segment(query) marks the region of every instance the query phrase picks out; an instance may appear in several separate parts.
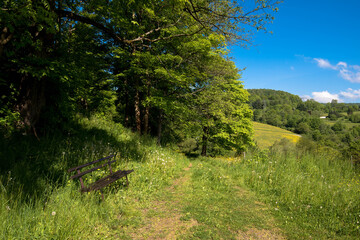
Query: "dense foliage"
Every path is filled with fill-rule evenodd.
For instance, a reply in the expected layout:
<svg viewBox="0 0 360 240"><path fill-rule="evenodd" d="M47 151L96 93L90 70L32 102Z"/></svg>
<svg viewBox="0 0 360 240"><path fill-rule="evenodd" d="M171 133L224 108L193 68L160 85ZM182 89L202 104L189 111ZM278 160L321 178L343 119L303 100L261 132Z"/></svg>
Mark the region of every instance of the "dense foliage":
<svg viewBox="0 0 360 240"><path fill-rule="evenodd" d="M249 2L222 0L173 0L165 1L157 0L75 1L35 0L5 0L0 2L0 76L1 94L0 121L1 131L6 137L17 131L34 135L39 138L55 128L61 129L79 112L87 115L98 113L113 117L118 121L142 134L156 135L160 141L196 139L198 145L203 145L203 152L205 156L208 142L218 147L240 151L251 142L251 126L249 121L251 112L245 104L247 100L247 94L239 80L238 70L227 57L229 44L250 45L253 30L265 30L265 25L273 20L271 13L276 11L278 2L270 0L260 0ZM228 107L215 109L216 102L229 103ZM212 107L206 103L215 101ZM241 121L241 126L233 124Z"/></svg>
<svg viewBox="0 0 360 240"><path fill-rule="evenodd" d="M253 119L258 122L266 123L275 126L283 128L305 136L315 141L319 144L331 147L340 151L349 159L354 162L360 163L359 149L360 143L360 125L356 124L358 122L359 112L358 114L360 104L352 104L338 103L335 99L331 103L323 104L319 103L313 100L302 101L300 97L286 92L267 89L248 89L250 94L249 101L254 113Z"/></svg>

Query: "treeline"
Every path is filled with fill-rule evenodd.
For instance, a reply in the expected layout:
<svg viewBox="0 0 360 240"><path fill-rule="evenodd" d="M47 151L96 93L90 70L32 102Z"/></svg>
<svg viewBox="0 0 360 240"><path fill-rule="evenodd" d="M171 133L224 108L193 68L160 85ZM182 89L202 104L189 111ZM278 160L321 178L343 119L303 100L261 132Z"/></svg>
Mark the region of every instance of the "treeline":
<svg viewBox="0 0 360 240"><path fill-rule="evenodd" d="M267 89L249 89L248 91L250 94L249 103L253 111L253 120L259 122L266 123L275 126L283 128L307 137L321 145L329 146L342 152L348 158L355 162L360 163L360 126L352 123L358 123L359 116L360 104L354 104L338 103L335 99L331 103L323 104L319 103L313 100L302 101L300 97L286 92ZM321 118L326 118L327 120Z"/></svg>
<svg viewBox="0 0 360 240"><path fill-rule="evenodd" d="M201 153L206 156L209 144L215 147L240 152L251 142L252 131L250 121L253 114L247 104L248 94L239 80L239 71L227 57L229 44L250 45L253 31L266 30L265 25L273 20L271 14L277 10L277 1L259 0L247 3L224 0L172 0L166 1L156 0L72 1L36 0L3 0L0 4L0 125L2 134L8 137L17 132L36 135L37 139L55 129L64 129L76 114L81 113L85 115L100 114L110 117L141 134L150 134L158 137L159 142L179 142L190 139L202 146Z"/></svg>

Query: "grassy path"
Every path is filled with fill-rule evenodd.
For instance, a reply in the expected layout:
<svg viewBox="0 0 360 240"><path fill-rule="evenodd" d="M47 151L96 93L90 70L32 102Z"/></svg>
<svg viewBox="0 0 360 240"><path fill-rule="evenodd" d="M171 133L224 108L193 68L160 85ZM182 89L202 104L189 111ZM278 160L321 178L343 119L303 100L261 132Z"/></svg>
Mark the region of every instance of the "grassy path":
<svg viewBox="0 0 360 240"><path fill-rule="evenodd" d="M285 239L280 229L276 228L276 223L265 204L259 202L253 194L242 187L239 176L231 172L231 168L227 169L221 168L212 161L207 162L199 161L192 161L188 167L184 168L179 178L175 179L172 185L163 190L155 200L146 205L148 206L141 209L142 223L135 227L130 227L125 230L125 235L132 239Z"/></svg>

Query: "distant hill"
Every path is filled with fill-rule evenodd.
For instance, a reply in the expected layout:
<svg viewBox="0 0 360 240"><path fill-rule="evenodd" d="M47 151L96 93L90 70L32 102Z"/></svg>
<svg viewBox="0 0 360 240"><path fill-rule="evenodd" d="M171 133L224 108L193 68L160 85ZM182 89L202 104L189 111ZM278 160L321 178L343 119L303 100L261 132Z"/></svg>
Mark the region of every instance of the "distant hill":
<svg viewBox="0 0 360 240"><path fill-rule="evenodd" d="M323 104L312 100L302 101L300 97L283 91L279 91L268 89L249 89L249 104L253 111L253 121L278 127L301 135L316 142L321 145L327 146L341 151L345 156L353 161L360 163L360 109L359 104L339 103L335 100L330 103ZM268 140L276 133L271 133L268 137L260 136L258 141ZM259 130L256 130L257 125L255 123L255 134L259 134ZM265 134L264 129L260 129ZM325 116L326 118L319 118Z"/></svg>
<svg viewBox="0 0 360 240"><path fill-rule="evenodd" d="M267 89L247 89L250 94L249 101L253 109L261 109L265 108L269 106L282 105L289 105L296 108L297 106L303 102L301 98L299 96L286 92L277 90Z"/></svg>

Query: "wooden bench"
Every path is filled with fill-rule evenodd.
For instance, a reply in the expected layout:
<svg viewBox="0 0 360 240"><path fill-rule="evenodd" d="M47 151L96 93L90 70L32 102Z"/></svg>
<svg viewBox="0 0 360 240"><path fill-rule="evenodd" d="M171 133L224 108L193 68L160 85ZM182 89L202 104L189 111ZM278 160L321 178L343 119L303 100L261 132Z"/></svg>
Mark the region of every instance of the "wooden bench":
<svg viewBox="0 0 360 240"><path fill-rule="evenodd" d="M76 171L76 174L71 176L70 179L79 179L81 184L81 192L88 192L93 191L100 190L102 195L102 199L104 199L103 192L102 194L102 189L108 185L126 176L127 186L128 184L128 179L127 175L135 170L121 170L114 172L112 170L111 164L116 162L116 154L115 154L85 164L68 169L69 173ZM86 187L82 178L86 174L90 173L96 170L106 167L109 166L109 175L106 176L92 183ZM83 170L81 169L93 165L97 165L87 170ZM106 160L106 163L102 162Z"/></svg>

